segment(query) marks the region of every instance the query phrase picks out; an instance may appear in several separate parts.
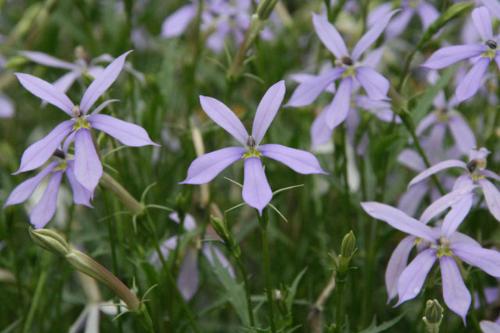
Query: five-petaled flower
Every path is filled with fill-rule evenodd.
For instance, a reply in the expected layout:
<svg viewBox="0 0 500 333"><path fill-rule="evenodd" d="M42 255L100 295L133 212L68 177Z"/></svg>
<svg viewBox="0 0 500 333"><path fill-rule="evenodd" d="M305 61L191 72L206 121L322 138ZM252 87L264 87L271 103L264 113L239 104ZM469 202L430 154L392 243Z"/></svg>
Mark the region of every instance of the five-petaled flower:
<svg viewBox="0 0 500 333"><path fill-rule="evenodd" d="M449 66L457 62L468 59L473 63L472 67L462 80L458 85L455 92L455 99L460 103L474 96L478 90L483 84L483 80L491 62L494 61L500 66L500 57L497 38L493 35L491 18L490 13L486 7L478 7L472 13L472 18L474 25L482 40L482 43L450 46L444 47L436 51L422 66L431 69L441 69Z"/></svg>
<svg viewBox="0 0 500 333"><path fill-rule="evenodd" d="M369 30L363 36L354 47L352 53L349 53L342 37L324 15L313 15L313 21L315 30L322 43L336 56L335 67L310 80L306 80L297 87L289 101L287 106L299 107L309 105L337 79L341 79L332 103L324 111L324 120L327 126L331 129L335 128L346 119L350 107L351 93L357 89L358 84L362 86L367 94L371 99L378 100L388 99L387 94L390 87L390 82L373 68L359 62L362 55L378 38L382 33L392 17L398 11L393 11L386 15Z"/></svg>
<svg viewBox="0 0 500 333"><path fill-rule="evenodd" d="M200 156L190 165L186 179L181 183L186 184L203 184L209 182L228 166L239 160L244 159L244 180L242 193L243 199L248 205L255 208L261 213L270 201L272 197L272 192L266 177L261 160L262 157L270 158L285 164L298 173L307 174L325 174L315 156L308 152L276 144L260 144L264 136L280 107L285 94L285 86L284 81L280 81L269 88L258 105L252 128L252 134L249 135L243 124L229 108L221 102L211 97L200 96L201 105L206 114L215 122L235 138L244 147L228 147Z"/></svg>
<svg viewBox="0 0 500 333"><path fill-rule="evenodd" d="M156 145L142 127L107 115L97 114L114 100L107 100L97 107L93 112L89 114L91 108L98 99L112 84L116 80L124 65L126 56L132 51L129 51L117 58L102 71L90 85L85 92L79 105L75 105L65 94L53 85L43 80L28 74L18 73L16 75L21 85L36 96L60 109L69 115L72 119L64 121L57 126L45 137L28 147L21 158L21 164L17 173L29 171L38 168L47 161L66 138L70 142L74 141L74 168L75 176L79 183L92 193L97 185L102 174L102 165L95 147L90 130L93 128L105 132L127 146L133 146Z"/></svg>
<svg viewBox="0 0 500 333"><path fill-rule="evenodd" d="M463 318L464 322L471 303L471 296L463 280L457 261L462 261L468 264L479 268L491 276L500 277L500 253L496 251L482 248L480 244L464 234L457 232L456 228L460 223L463 216L449 218L441 227L432 228L424 223L408 216L400 210L387 205L375 202L362 203L363 209L372 217L386 222L393 227L410 235L403 240L393 254L391 258L392 263L388 266L389 283L388 288L391 297L395 296L392 288L396 288L399 298L398 305L414 298L418 295L423 286L427 276L438 259L440 266L444 301L451 310ZM415 258L407 265L408 258L412 248L417 243L419 250ZM453 209L446 216L453 215Z"/></svg>

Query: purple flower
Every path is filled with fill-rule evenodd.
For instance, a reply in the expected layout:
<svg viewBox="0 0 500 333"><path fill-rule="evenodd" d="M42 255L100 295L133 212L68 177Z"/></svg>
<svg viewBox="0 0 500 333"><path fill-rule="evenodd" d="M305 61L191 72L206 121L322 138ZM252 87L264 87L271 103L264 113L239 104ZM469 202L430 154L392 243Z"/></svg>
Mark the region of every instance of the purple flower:
<svg viewBox="0 0 500 333"><path fill-rule="evenodd" d="M89 59L84 50L80 47L76 49L77 60L73 63L58 59L45 53L33 51L21 51L20 54L30 60L34 62L45 66L68 70L70 71L55 81L53 85L61 91L66 92L73 84L76 80L87 74L96 79L105 69L99 63L111 63L114 59L110 54L104 54L93 59ZM130 63L126 62L124 68L138 79L139 81L144 82L144 75L133 68Z"/></svg>
<svg viewBox="0 0 500 333"><path fill-rule="evenodd" d="M316 33L322 42L333 54L336 58L335 67L312 79L307 80L299 85L288 102L288 106L299 107L309 105L336 80L340 79L333 101L324 111L323 119L329 129L333 129L345 120L350 109L351 95L358 83L362 86L369 97L375 100L388 99L387 95L390 85L389 81L370 66L359 62L362 55L378 38L382 33L392 17L398 11L393 11L384 17L367 32L363 36L354 47L352 53L349 53L342 37L332 24L330 24L325 16L313 15L313 21Z"/></svg>
<svg viewBox="0 0 500 333"><path fill-rule="evenodd" d="M462 217L453 216L453 210L448 213L442 227L432 228L423 223L417 220L390 206L374 202L362 203L363 209L372 217L386 222L393 227L410 235L399 244L392 256L386 275L386 284L389 279L391 285L387 286L390 296L394 296L394 284L399 298L398 305L416 297L424 285L425 279L437 260L440 266L444 301L452 311L462 317L465 324L465 318L471 303L471 296L463 280L456 260L460 260L472 266L477 267L493 277L500 277L500 253L496 251L482 248L479 243L467 236L456 231L456 227L445 230L445 224L458 226ZM419 252L413 260L407 265L408 258L412 248L417 242L419 246ZM439 206L443 207L442 202Z"/></svg>
<svg viewBox="0 0 500 333"><path fill-rule="evenodd" d="M198 290L199 286L198 253L198 248L190 246L186 250L181 266L177 282L178 287L185 300L190 300ZM227 270L229 275L234 278L234 270L229 261L223 253L210 242L206 242L201 249L202 253L211 265L215 266L215 261L214 254L223 267ZM179 236L169 237L161 246L160 250L163 256L167 258L169 254L177 248L180 240ZM192 215L186 214L184 221L184 230L191 233L196 227L196 223ZM157 253L153 253L148 260L156 266L160 266L160 260ZM180 220L177 213L173 213L169 215L170 219L179 224Z"/></svg>
<svg viewBox="0 0 500 333"><path fill-rule="evenodd" d="M0 118L11 118L14 114L14 105L12 101L5 95L0 93Z"/></svg>
<svg viewBox="0 0 500 333"><path fill-rule="evenodd" d="M439 13L433 5L426 1L422 0L403 0L401 3L401 11L387 27L386 32L387 39L395 38L404 32L414 15L417 13L422 23L424 30L428 28L439 16ZM370 14L368 18L368 25L372 26L375 24L392 10L393 6L391 2L386 2L375 8Z"/></svg>
<svg viewBox="0 0 500 333"><path fill-rule="evenodd" d="M90 200L93 194L77 181L75 174L75 161L66 157L65 159L51 162L39 173L35 176L24 181L13 190L5 202L4 207L22 203L26 201L39 186L44 179L48 178L48 182L44 192L41 198L30 213L30 223L36 228L43 228L53 217L56 211L58 195L63 176L65 174L73 193L73 199L74 203L91 207Z"/></svg>
<svg viewBox="0 0 500 333"><path fill-rule="evenodd" d="M496 181L500 181L500 177L495 173L485 168L487 164L486 158L490 153L485 147L478 150L471 150L468 163L458 160L446 160L436 164L420 173L410 181L409 186L412 186L431 176L440 171L451 168L462 168L466 173L458 178L454 187L464 187L473 184L477 184L482 190L490 213L500 222L500 193L497 188L488 178L492 179ZM474 188L470 188L470 192L468 192L459 206L463 210L465 214L471 209L473 201L473 192Z"/></svg>
<svg viewBox="0 0 500 333"><path fill-rule="evenodd" d="M500 324L498 323L493 322L489 321L481 321L480 324L480 328L481 326L482 333L496 333L500 332Z"/></svg>
<svg viewBox="0 0 500 333"><path fill-rule="evenodd" d="M477 91L483 84L483 79L491 62L496 61L498 65L500 61L498 50L497 39L493 34L490 13L486 7L475 8L472 14L472 19L475 27L481 37L483 43L468 44L444 47L436 51L422 66L432 69L441 69L449 66L457 62L468 59L472 62L473 66L458 85L455 92L455 98L458 103L465 101L475 95Z"/></svg>
<svg viewBox="0 0 500 333"><path fill-rule="evenodd" d="M75 105L65 94L53 85L43 80L28 74L19 73L15 74L22 86L36 96L60 109L70 116L70 120L64 121L57 126L45 137L28 147L21 158L21 165L16 173L25 172L38 168L46 162L60 145L62 141L68 138L68 142L74 141L75 154L74 169L76 178L80 184L92 193L97 185L102 174L102 166L95 147L90 130L93 128L107 133L125 145L130 146L156 145L149 137L147 133L142 127L105 115L98 113L114 100L105 101L89 114L89 110L99 98L111 85L117 78L121 71L129 51L116 59L102 71L86 90L79 105Z"/></svg>
<svg viewBox="0 0 500 333"><path fill-rule="evenodd" d="M296 172L304 174L325 174L318 161L311 153L301 150L291 148L276 144L259 145L280 107L285 94L285 86L284 81L280 81L268 89L258 106L250 136L242 123L228 107L221 102L211 97L200 96L201 105L206 114L215 122L235 138L244 147L228 147L201 156L192 162L188 170L188 175L182 184L203 184L209 182L228 166L242 159L244 160L244 180L242 193L243 199L248 205L255 208L261 213L263 209L270 201L272 197L272 192L266 177L261 160L263 156L276 160L288 166Z"/></svg>

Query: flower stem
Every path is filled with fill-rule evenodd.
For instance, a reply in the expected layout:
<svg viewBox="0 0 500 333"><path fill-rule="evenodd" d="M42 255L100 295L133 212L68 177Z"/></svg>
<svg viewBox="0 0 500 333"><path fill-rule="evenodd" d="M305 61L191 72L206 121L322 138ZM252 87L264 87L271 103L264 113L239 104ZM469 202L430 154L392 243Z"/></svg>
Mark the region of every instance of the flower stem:
<svg viewBox="0 0 500 333"><path fill-rule="evenodd" d="M344 304L344 297L345 277L343 277L339 275L337 275L336 284L337 288L336 289L337 293L336 302L336 332L343 332L343 329L342 329L345 310Z"/></svg>
<svg viewBox="0 0 500 333"><path fill-rule="evenodd" d="M243 264L240 256L236 257L235 258L237 267L240 272L240 274L242 277L245 290L246 301L247 305L247 309L251 326L255 328L255 323L251 301L250 297L251 293L246 270Z"/></svg>
<svg viewBox="0 0 500 333"><path fill-rule="evenodd" d="M24 323L23 329L22 333L27 333L31 331L31 328L34 316L40 303L41 296L45 286L47 279L47 269L46 260L42 260L43 264L42 272L39 277L35 291L28 314ZM45 259L45 255L44 257L43 259Z"/></svg>
<svg viewBox="0 0 500 333"><path fill-rule="evenodd" d="M263 253L264 277L265 275L266 292L267 298L269 305L269 315L271 330L272 333L276 333L276 328L274 314L274 301L272 291L272 287L270 273L270 260L269 249L268 232L267 234L268 226L268 221L264 210L263 215L259 215L259 222L261 234Z"/></svg>
<svg viewBox="0 0 500 333"><path fill-rule="evenodd" d="M336 285L336 270L334 270L329 280L312 307L309 312L308 317L309 324L310 326L311 332L316 333L321 333L324 327L322 319L322 314L324 307L324 305L332 293L335 289Z"/></svg>
<svg viewBox="0 0 500 333"><path fill-rule="evenodd" d="M125 206L133 215L139 215L143 213L145 208L143 204L139 202L119 183L112 177L108 173L104 173L99 183L105 188L112 192Z"/></svg>

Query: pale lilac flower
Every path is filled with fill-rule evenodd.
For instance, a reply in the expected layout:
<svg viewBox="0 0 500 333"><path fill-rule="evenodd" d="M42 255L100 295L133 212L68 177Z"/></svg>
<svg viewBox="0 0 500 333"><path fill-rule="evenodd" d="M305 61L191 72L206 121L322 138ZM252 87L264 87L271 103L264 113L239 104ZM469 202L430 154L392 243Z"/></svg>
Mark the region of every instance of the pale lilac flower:
<svg viewBox="0 0 500 333"><path fill-rule="evenodd" d="M77 48L75 54L76 52L77 59L73 63L58 59L50 55L41 52L31 51L21 51L20 54L33 62L46 66L70 71L52 83L53 85L63 92L66 92L73 84L76 80L86 75L90 75L94 79L102 73L104 69L100 64L105 63L111 63L114 59L110 54L103 54L93 59L89 59L82 48ZM135 70L130 63L126 62L124 68L141 82L145 81L143 74Z"/></svg>
<svg viewBox="0 0 500 333"><path fill-rule="evenodd" d="M116 59L102 71L86 90L79 105L75 105L64 93L53 85L43 80L28 74L19 73L15 74L22 86L36 96L60 109L70 116L70 120L64 121L57 126L45 137L28 147L21 158L21 164L17 173L29 171L37 168L44 164L52 155L64 139L69 136L69 142L74 141L75 145L75 153L74 170L76 178L80 184L92 193L97 185L102 174L102 166L91 135L92 128L102 131L115 138L126 146L133 146L156 145L149 137L147 133L142 127L99 113L103 109L115 100L105 101L89 114L89 110L99 98L112 84L116 80L124 65L125 59L130 51Z"/></svg>
<svg viewBox="0 0 500 333"><path fill-rule="evenodd" d="M479 43L451 46L444 47L436 51L422 66L432 69L442 69L460 61L469 59L473 63L472 67L463 79L458 85L455 92L455 98L458 103L465 101L475 95L477 91L483 84L483 80L492 61L500 63L500 59L498 51L497 38L493 35L491 17L489 12L486 7L475 8L472 14L472 19L475 27L481 37L483 43Z"/></svg>
<svg viewBox="0 0 500 333"><path fill-rule="evenodd" d="M480 327L482 331L482 333L496 333L500 332L500 324L498 323L493 322L489 321L481 321L480 323Z"/></svg>
<svg viewBox="0 0 500 333"><path fill-rule="evenodd" d="M199 281L198 258L199 249L190 245L187 249L181 264L177 284L180 292L185 300L190 300L199 288ZM201 246L201 251L209 263L214 267L216 259L225 268L230 276L234 278L234 269L222 251L220 250L210 242L206 242ZM160 250L163 256L167 258L171 252L175 250L179 244L180 236L174 236L169 238L161 245ZM184 219L183 225L186 232L192 232L196 227L196 223L192 215L187 214ZM160 260L158 254L155 252L148 258L151 263L158 267L160 266ZM177 213L173 213L169 215L170 219L179 224L180 220Z"/></svg>
<svg viewBox="0 0 500 333"><path fill-rule="evenodd" d="M294 92L287 105L295 107L302 107L310 104L336 80L340 79L333 101L324 111L324 121L330 129L334 129L346 119L350 108L351 96L357 84L361 85L370 98L376 100L388 99L387 94L390 87L390 82L372 67L360 62L361 55L379 38L392 17L398 11L392 11L365 33L355 46L350 54L340 34L325 16L313 15L313 21L316 33L322 42L333 54L336 58L335 67L316 77L308 80L299 85Z"/></svg>
<svg viewBox="0 0 500 333"><path fill-rule="evenodd" d="M402 0L400 6L402 10L387 27L385 34L388 39L392 39L404 32L413 17L417 14L422 22L423 30L425 30L439 17L439 13L433 5L427 1L421 0ZM368 17L368 25L372 26L375 24L393 9L393 5L389 2L385 2L373 10Z"/></svg>
<svg viewBox="0 0 500 333"><path fill-rule="evenodd" d="M0 118L9 118L13 117L15 109L14 110L14 105L10 98L9 98L5 95L0 93Z"/></svg>
<svg viewBox="0 0 500 333"><path fill-rule="evenodd" d="M486 203L491 214L500 222L500 193L497 188L488 178L496 181L500 181L500 177L496 173L486 169L487 165L487 157L490 153L485 147L478 150L471 150L468 163L458 160L447 160L436 164L420 173L409 182L409 187L416 184L440 171L451 168L460 168L464 170L465 174L457 178L455 186L461 187L476 183L482 190ZM463 201L460 206L464 212L468 212L472 208L474 189L471 188L471 191L465 196Z"/></svg>
<svg viewBox="0 0 500 333"><path fill-rule="evenodd" d="M272 197L272 192L266 177L261 160L262 157L271 158L286 165L296 172L304 174L325 174L315 156L308 152L275 144L259 145L280 107L285 94L285 86L284 81L280 81L269 88L262 99L257 108L251 135L249 135L243 124L229 108L221 102L211 97L200 96L201 105L206 114L215 122L235 138L243 146L225 148L203 155L193 161L188 170L188 175L182 184L203 184L209 182L228 166L240 160L244 160L244 180L242 193L243 199L248 205L255 208L261 213L263 209L270 201Z"/></svg>
<svg viewBox="0 0 500 333"><path fill-rule="evenodd" d="M456 231L456 228L449 226L457 226L461 223L456 221L464 217L448 216L453 215L453 210L449 212L441 227L432 228L417 220L390 206L374 202L362 203L363 209L371 216L387 223L394 228L409 234L413 239L406 237L396 250L391 259L395 261L392 282L397 284L397 293L399 297L398 305L414 298L419 294L431 269L438 259L441 272L443 294L444 300L450 310L462 317L464 324L471 302L471 295L464 282L457 264L456 260L460 260L472 266L477 267L493 277L500 277L500 253L494 250L485 249L473 239ZM420 243L420 251L407 267L406 265L411 249L415 243Z"/></svg>
<svg viewBox="0 0 500 333"><path fill-rule="evenodd" d="M40 185L44 179L48 178L47 186L42 196L30 213L30 224L37 228L43 228L53 217L56 211L58 195L63 176L64 174L73 192L73 200L75 204L84 205L88 207L92 207L90 203L92 193L78 182L75 175L75 161L67 156L64 152L60 151L56 154L64 159L51 162L39 173L35 176L24 181L13 190L5 202L4 207L22 203L26 201Z"/></svg>

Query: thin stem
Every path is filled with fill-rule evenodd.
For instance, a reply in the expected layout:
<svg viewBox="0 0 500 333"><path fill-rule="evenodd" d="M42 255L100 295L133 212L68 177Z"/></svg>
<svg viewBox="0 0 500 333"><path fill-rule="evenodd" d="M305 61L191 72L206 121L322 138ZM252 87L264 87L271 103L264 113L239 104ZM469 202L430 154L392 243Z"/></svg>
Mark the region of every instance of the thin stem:
<svg viewBox="0 0 500 333"><path fill-rule="evenodd" d="M104 173L100 181L101 185L112 192L125 206L133 215L141 215L144 211L144 205L136 200L125 188L112 177L108 173Z"/></svg>
<svg viewBox="0 0 500 333"><path fill-rule="evenodd" d="M344 303L344 296L345 278L340 276L336 276L338 277L336 281L337 286L336 309L336 332L343 332L342 328L343 324L345 310Z"/></svg>
<svg viewBox="0 0 500 333"><path fill-rule="evenodd" d="M335 290L336 284L336 270L334 270L329 280L312 307L309 312L308 316L308 320L310 325L311 331L315 333L319 333L323 330L322 314L324 307L324 305L331 294Z"/></svg>
<svg viewBox="0 0 500 333"><path fill-rule="evenodd" d="M267 298L269 305L269 317L270 321L271 331L273 333L277 332L276 329L274 314L274 301L272 291L272 287L270 273L270 260L269 249L268 232L267 234L268 226L268 221L266 216L265 211L259 217L259 222L261 234L263 253L264 277L265 277L266 291Z"/></svg>
<svg viewBox="0 0 500 333"><path fill-rule="evenodd" d="M235 258L236 264L239 270L242 277L245 290L246 301L247 305L247 309L251 326L255 328L255 323L251 301L250 295L251 295L249 282L248 281L247 273L245 268L240 257L238 256L234 256Z"/></svg>
<svg viewBox="0 0 500 333"><path fill-rule="evenodd" d="M31 331L31 328L34 316L37 310L40 303L42 292L44 289L47 279L47 266L44 259L42 271L38 280L34 295L31 304L28 314L25 321L22 333L27 333Z"/></svg>

